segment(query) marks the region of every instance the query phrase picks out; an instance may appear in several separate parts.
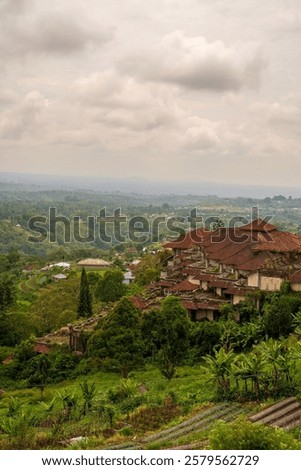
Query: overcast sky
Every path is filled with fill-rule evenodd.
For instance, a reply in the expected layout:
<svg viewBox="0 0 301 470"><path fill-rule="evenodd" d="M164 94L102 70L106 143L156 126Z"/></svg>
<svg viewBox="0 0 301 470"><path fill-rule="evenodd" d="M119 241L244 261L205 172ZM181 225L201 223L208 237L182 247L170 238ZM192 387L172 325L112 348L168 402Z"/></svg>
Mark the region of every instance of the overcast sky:
<svg viewBox="0 0 301 470"><path fill-rule="evenodd" d="M0 0L0 170L14 172L130 177L147 177L154 180L193 181L206 181L247 184L300 186L301 164L301 0L34 0Z"/></svg>

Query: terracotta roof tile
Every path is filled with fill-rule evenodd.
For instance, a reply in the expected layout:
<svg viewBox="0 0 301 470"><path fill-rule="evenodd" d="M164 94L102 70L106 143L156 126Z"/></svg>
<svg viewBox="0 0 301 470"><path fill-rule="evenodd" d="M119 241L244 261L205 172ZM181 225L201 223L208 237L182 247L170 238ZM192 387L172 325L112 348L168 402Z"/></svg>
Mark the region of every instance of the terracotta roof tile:
<svg viewBox="0 0 301 470"><path fill-rule="evenodd" d="M41 354L49 354L49 353L51 350L51 346L47 344L43 343L36 343L34 346L34 351Z"/></svg>
<svg viewBox="0 0 301 470"><path fill-rule="evenodd" d="M211 310L219 310L221 305L220 303L210 301L200 302L191 301L187 300L183 300L182 303L182 304L186 309L191 310L200 310L204 309Z"/></svg>
<svg viewBox="0 0 301 470"><path fill-rule="evenodd" d="M199 287L199 286L190 282L186 280L185 280L168 289L171 292L178 292L193 291L197 290Z"/></svg>
<svg viewBox="0 0 301 470"><path fill-rule="evenodd" d="M145 309L148 305L147 302L140 297L139 296L135 296L130 298L131 301L134 306L135 307L140 310L141 310Z"/></svg>
<svg viewBox="0 0 301 470"><path fill-rule="evenodd" d="M259 254L249 261L248 261L237 266L237 269L244 271L255 271L261 268L268 267L272 267L273 265L273 257L274 256L269 253L264 252Z"/></svg>
<svg viewBox="0 0 301 470"><path fill-rule="evenodd" d="M301 236L292 233L279 231L274 225L268 223L262 219L257 219L244 226L236 228L220 228L213 232L210 232L200 229L190 232L175 242L171 242L174 247L180 247L189 246L194 243L198 243L201 247L207 259L214 261L243 270L250 271L265 268L265 267L274 268L273 263L273 253L301 253ZM183 274L195 274L188 269L194 268L192 260L184 260L175 269L187 268L186 273L182 269ZM196 233L199 234L199 241L196 242ZM264 253L263 258L259 257L259 253Z"/></svg>
<svg viewBox="0 0 301 470"><path fill-rule="evenodd" d="M228 288L232 286L234 281L227 280L221 279L218 279L214 280L209 283L210 287L221 288Z"/></svg>
<svg viewBox="0 0 301 470"><path fill-rule="evenodd" d="M211 233L202 228L198 228L181 236L178 240L173 241L165 243L164 243L163 247L165 248L180 249L185 250L183 249L188 249L195 245L202 244L204 239L205 238Z"/></svg>
<svg viewBox="0 0 301 470"><path fill-rule="evenodd" d="M186 309L191 310L196 310L198 309L197 304L196 302L187 300L183 300L182 303L182 304Z"/></svg>
<svg viewBox="0 0 301 470"><path fill-rule="evenodd" d="M207 273L199 273L193 277L193 279L203 281L212 281L216 279L216 275L211 274Z"/></svg>
<svg viewBox="0 0 301 470"><path fill-rule="evenodd" d="M223 264L232 266L236 267L244 263L246 263L252 260L254 256L254 254L251 249L249 245L247 246L246 246L241 250L235 254L231 256L222 259L221 262Z"/></svg>
<svg viewBox="0 0 301 470"><path fill-rule="evenodd" d="M162 280L157 282L156 281L156 285L162 287L170 287L174 285L174 282L169 281L165 280Z"/></svg>
<svg viewBox="0 0 301 470"><path fill-rule="evenodd" d="M256 252L262 251L281 252L279 253L292 252L297 252L301 253L301 237L290 232L286 232L276 231L271 234L273 238L269 241L261 242L260 241L253 246L253 250Z"/></svg>
<svg viewBox="0 0 301 470"><path fill-rule="evenodd" d="M249 223L249 224L239 227L239 229L243 231L264 232L271 232L278 229L277 228L277 227L269 223L263 219L258 218Z"/></svg>

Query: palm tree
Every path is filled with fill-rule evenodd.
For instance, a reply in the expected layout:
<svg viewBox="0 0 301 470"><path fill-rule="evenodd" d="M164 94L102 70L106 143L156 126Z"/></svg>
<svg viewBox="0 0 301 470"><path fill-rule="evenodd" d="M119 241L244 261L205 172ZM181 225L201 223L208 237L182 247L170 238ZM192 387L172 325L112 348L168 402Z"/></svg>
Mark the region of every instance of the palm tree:
<svg viewBox="0 0 301 470"><path fill-rule="evenodd" d="M94 383L90 385L89 384L85 379L84 381L80 383L81 393L82 391L82 396L84 400L84 402L82 410L83 415L86 415L87 411L91 411L92 407L93 398L94 398L96 392L95 387L95 383Z"/></svg>
<svg viewBox="0 0 301 470"><path fill-rule="evenodd" d="M231 350L227 352L224 348L220 348L219 350L215 352L214 356L207 355L204 359L206 364L201 368L209 374L208 381L214 380L217 385L217 396L220 398L228 395L230 390L232 371L231 367L235 358L235 354Z"/></svg>
<svg viewBox="0 0 301 470"><path fill-rule="evenodd" d="M260 379L263 375L264 371L265 362L262 355L258 353L252 352L248 354L244 354L239 357L239 361L237 361L237 375L241 377L245 382L245 391L248 392L248 388L247 383L250 378L252 385L252 392L255 394L257 401L260 397Z"/></svg>
<svg viewBox="0 0 301 470"><path fill-rule="evenodd" d="M272 370L271 382L273 395L277 391L279 391L279 386L281 388L283 376L287 381L290 376L289 371L288 357L285 350L284 345L281 341L278 341L273 339L269 339L268 341L262 343L255 348L256 352L261 354L267 366L269 366Z"/></svg>

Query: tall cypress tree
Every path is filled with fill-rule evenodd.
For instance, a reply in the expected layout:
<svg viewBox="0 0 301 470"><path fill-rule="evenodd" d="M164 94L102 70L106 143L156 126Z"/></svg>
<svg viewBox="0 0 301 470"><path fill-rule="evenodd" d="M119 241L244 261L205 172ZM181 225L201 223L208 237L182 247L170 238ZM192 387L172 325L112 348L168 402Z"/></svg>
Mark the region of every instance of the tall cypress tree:
<svg viewBox="0 0 301 470"><path fill-rule="evenodd" d="M92 297L89 288L89 286L86 273L85 268L82 269L80 286L79 305L78 303L77 313L79 317L87 317L91 316L93 312L92 309Z"/></svg>

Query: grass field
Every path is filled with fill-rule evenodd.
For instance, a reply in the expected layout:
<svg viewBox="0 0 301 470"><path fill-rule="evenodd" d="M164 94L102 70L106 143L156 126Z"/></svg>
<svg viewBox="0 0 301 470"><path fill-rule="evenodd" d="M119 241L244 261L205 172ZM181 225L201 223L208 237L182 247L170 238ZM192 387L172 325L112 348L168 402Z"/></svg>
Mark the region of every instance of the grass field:
<svg viewBox="0 0 301 470"><path fill-rule="evenodd" d="M0 435L0 449L36 449L43 448L52 449L87 448L91 449L104 448L141 448L150 449L167 448L188 445L192 448L206 448L209 431L218 419L229 421L240 415L250 415L262 408L259 403L231 404L226 403L218 404L213 401L214 390L199 366L191 367L178 367L176 377L169 381L163 378L157 369L150 367L132 374L129 379L125 380L112 373L99 372L55 385L48 385L43 392L37 388L31 388L15 390L6 390L0 401L0 424L2 431ZM88 391L95 387L88 406L82 388L85 380L88 385ZM73 438L81 438L74 443ZM294 435L298 434L298 430L294 430Z"/></svg>

